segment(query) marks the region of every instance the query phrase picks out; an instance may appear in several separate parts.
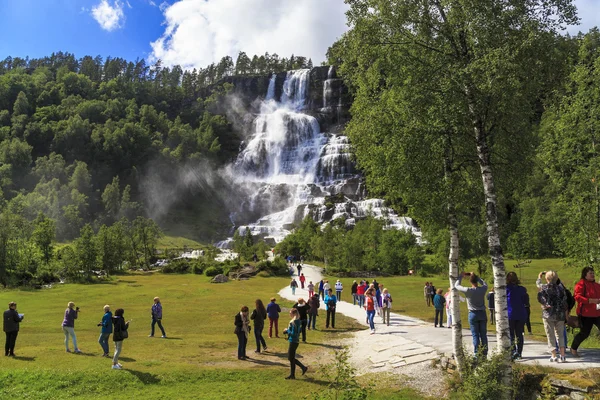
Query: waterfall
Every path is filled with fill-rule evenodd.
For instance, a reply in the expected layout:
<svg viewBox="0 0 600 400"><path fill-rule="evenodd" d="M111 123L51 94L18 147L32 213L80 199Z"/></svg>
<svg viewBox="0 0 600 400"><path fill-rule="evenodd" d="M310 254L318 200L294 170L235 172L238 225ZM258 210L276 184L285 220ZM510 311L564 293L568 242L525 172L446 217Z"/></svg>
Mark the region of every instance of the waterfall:
<svg viewBox="0 0 600 400"><path fill-rule="evenodd" d="M357 220L370 215L387 220L389 229L408 229L421 235L413 220L400 218L379 199L362 200L361 195L363 191L360 176L352 161L350 143L345 135L322 132L318 120L305 112L310 89L311 69L288 71L282 86L281 101L275 100L276 74L272 74L264 101L260 105L260 112L253 120L248 137L233 166L233 177L237 186L246 191L246 197L240 200L240 211L237 215L258 215L254 223L237 226L238 232L242 236L248 229L253 235L262 237L273 245L290 233L293 226L309 215L318 222L325 223L339 217L346 219L346 224L350 226ZM336 93L342 80L334 78L334 70L331 66L323 83L323 102L327 112L339 111L341 104L326 107L332 97L332 83L336 82ZM325 196L342 195L343 203L326 204ZM230 244L231 240L219 242L223 246Z"/></svg>

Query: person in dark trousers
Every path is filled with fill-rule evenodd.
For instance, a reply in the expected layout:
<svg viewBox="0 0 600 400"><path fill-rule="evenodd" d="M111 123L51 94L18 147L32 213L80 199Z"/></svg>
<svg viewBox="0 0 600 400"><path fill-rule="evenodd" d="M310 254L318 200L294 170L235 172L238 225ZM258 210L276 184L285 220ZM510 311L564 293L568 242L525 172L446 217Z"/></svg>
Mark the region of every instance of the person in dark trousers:
<svg viewBox="0 0 600 400"><path fill-rule="evenodd" d="M269 321L269 338L272 338L273 325L275 328L275 334L278 338L278 324L279 314L281 310L280 306L275 302L276 300L275 298L271 298L269 303L266 308L267 313Z"/></svg>
<svg viewBox="0 0 600 400"><path fill-rule="evenodd" d="M295 372L296 366L300 366L303 376L309 368L304 366L300 361L296 359L296 352L299 345L299 339L301 328L301 323L299 317L299 313L297 309L293 308L290 311L290 317L292 318L288 327L283 333L288 335L289 348L288 349L288 359L290 362L290 375L284 379L295 379Z"/></svg>
<svg viewBox="0 0 600 400"><path fill-rule="evenodd" d="M8 303L9 308L4 312L3 317L3 329L5 333L6 337L5 346L5 356L10 356L15 357L14 350L20 326L20 323L23 319L23 315L19 315L16 309L17 305L15 302Z"/></svg>
<svg viewBox="0 0 600 400"><path fill-rule="evenodd" d="M301 274L302 269L302 265L300 264L298 264L297 269L297 275L300 276Z"/></svg>
<svg viewBox="0 0 600 400"><path fill-rule="evenodd" d="M353 300L353 305L357 305L356 304L358 300L357 290L358 288L358 284L356 280L354 280L352 285L351 288L351 293Z"/></svg>
<svg viewBox="0 0 600 400"><path fill-rule="evenodd" d="M264 322L267 318L267 312L263 303L260 299L256 299L255 304L255 309L252 313L250 318L254 321L254 333L256 341L256 348L255 353L260 353L261 343L263 347L263 351L267 351L267 346L265 340L262 335L264 327Z"/></svg>
<svg viewBox="0 0 600 400"><path fill-rule="evenodd" d="M321 300L324 300L325 295L324 290L324 280L320 280L318 289L318 293L321 298Z"/></svg>
<svg viewBox="0 0 600 400"><path fill-rule="evenodd" d="M520 285L520 282L516 273L511 271L507 274L506 279L507 284L506 287L508 311L509 326L511 345L513 350L512 359L521 359L524 342L524 328L528 318L527 310L525 305L529 303L529 297L526 288Z"/></svg>
<svg viewBox="0 0 600 400"><path fill-rule="evenodd" d="M247 306L242 306L240 312L235 315L234 323L235 327L234 333L238 336L238 360L245 360L249 358L246 354L246 348L250 329L249 310Z"/></svg>
<svg viewBox="0 0 600 400"><path fill-rule="evenodd" d="M154 337L155 324L158 324L162 334L161 338L165 338L167 337L161 321L163 316L162 311L162 306L159 297L154 297L154 303L151 309L152 320L151 327L151 333L149 337Z"/></svg>
<svg viewBox="0 0 600 400"><path fill-rule="evenodd" d="M335 316L337 299L335 295L333 295L333 290L329 288L328 293L325 297L324 301L326 305L327 314L326 319L326 328L330 328L329 327L331 321L331 327L335 329Z"/></svg>
<svg viewBox="0 0 600 400"><path fill-rule="evenodd" d="M103 309L105 313L103 316L101 321L98 325L101 329L100 337L98 341L102 348L104 353L102 357L109 357L109 347L108 343L110 336L113 331L112 314L110 310L110 305L105 305Z"/></svg>
<svg viewBox="0 0 600 400"><path fill-rule="evenodd" d="M577 303L576 312L580 320L580 331L574 338L571 347L571 352L573 356L580 357L577 350L582 342L588 338L594 325L600 330L600 309L597 304L600 304L600 285L595 280L595 274L593 268L589 267L585 267L582 271L580 281L575 285L574 292L574 296Z"/></svg>
<svg viewBox="0 0 600 400"><path fill-rule="evenodd" d="M306 276L305 278L304 274L300 274L299 279L301 287L301 289L304 289L305 288Z"/></svg>
<svg viewBox="0 0 600 400"><path fill-rule="evenodd" d="M490 315L490 324L493 325L495 324L495 295L494 290L492 287L486 297L488 302L488 307Z"/></svg>
<svg viewBox="0 0 600 400"><path fill-rule="evenodd" d="M443 327L443 309L444 311L446 301L442 294L443 294L443 289L438 289L436 294L433 300L435 310L435 314L434 327L438 327L438 321L440 327Z"/></svg>
<svg viewBox="0 0 600 400"><path fill-rule="evenodd" d="M308 313L310 308L303 298L299 298L297 303L293 305L292 309L293 308L298 309L299 317L301 324L302 342L306 342L306 331L308 320Z"/></svg>
<svg viewBox="0 0 600 400"><path fill-rule="evenodd" d="M316 320L318 315L318 311L320 306L320 303L319 296L314 294L313 295L309 300L308 303L309 307L308 320L308 329L310 330L312 325L312 329L316 331Z"/></svg>
<svg viewBox="0 0 600 400"><path fill-rule="evenodd" d="M525 325L527 328L528 334L532 334L531 324L530 320L531 312L530 300L529 295L526 291L524 300L525 302L526 318Z"/></svg>
<svg viewBox="0 0 600 400"><path fill-rule="evenodd" d="M122 349L123 340L128 337L128 333L129 321L125 322L124 317L124 309L116 309L112 320L113 324L113 339L115 346L115 351L112 364L112 369L122 369L122 365L118 362Z"/></svg>

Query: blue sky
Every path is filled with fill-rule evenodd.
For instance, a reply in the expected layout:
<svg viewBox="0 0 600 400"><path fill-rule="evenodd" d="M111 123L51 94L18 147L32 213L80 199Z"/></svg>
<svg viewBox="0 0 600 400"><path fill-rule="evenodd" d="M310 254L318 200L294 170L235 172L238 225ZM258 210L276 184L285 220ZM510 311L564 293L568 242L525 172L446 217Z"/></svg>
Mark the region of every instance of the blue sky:
<svg viewBox="0 0 600 400"><path fill-rule="evenodd" d="M166 64L180 64L185 67L204 66L228 54L235 58L241 49L250 55L268 52L288 57L291 53L312 57L315 63L322 61L328 46L346 30L344 11L347 7L342 0L40 0L0 0L0 59L10 56L41 57L60 50L74 53L78 58L85 55L118 56L132 61L138 57L150 60L160 58ZM572 34L600 24L600 5L598 0L575 0L583 23L569 30Z"/></svg>

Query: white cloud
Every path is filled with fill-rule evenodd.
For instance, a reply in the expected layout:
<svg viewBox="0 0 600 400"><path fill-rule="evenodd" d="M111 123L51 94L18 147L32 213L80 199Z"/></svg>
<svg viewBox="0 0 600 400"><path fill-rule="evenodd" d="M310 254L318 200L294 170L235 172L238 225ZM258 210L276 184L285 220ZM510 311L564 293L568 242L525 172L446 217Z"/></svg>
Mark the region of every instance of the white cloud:
<svg viewBox="0 0 600 400"><path fill-rule="evenodd" d="M255 54L276 53L283 57L288 57L292 54L310 57L315 64L324 60L327 48L347 29L345 13L348 7L343 0L179 0L163 9L165 17L165 33L151 45L153 50L152 57L161 60L168 65L179 64L186 68L203 67L213 62L218 62L224 55L229 55L235 59L239 51L245 51L250 57Z"/></svg>
<svg viewBox="0 0 600 400"><path fill-rule="evenodd" d="M125 20L125 15L123 9L123 3L118 0L115 0L112 6L107 0L101 0L101 2L93 7L92 8L92 15L96 21L100 24L101 28L110 32L122 27L123 27Z"/></svg>

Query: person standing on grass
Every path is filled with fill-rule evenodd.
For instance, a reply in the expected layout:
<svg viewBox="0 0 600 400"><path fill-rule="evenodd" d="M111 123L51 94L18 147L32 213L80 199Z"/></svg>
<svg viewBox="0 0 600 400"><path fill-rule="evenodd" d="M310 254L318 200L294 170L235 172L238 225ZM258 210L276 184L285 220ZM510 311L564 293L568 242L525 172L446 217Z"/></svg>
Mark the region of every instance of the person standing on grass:
<svg viewBox="0 0 600 400"><path fill-rule="evenodd" d="M161 338L167 338L166 334L161 322L162 320L162 306L159 297L154 297L154 303L151 309L152 320L151 327L151 333L148 337L154 337L155 324L158 324L162 334Z"/></svg>
<svg viewBox="0 0 600 400"><path fill-rule="evenodd" d="M113 331L112 315L109 305L105 305L103 309L105 314L103 316L101 322L97 325L101 327L101 331L98 342L103 350L103 357L109 357L109 348L108 341Z"/></svg>
<svg viewBox="0 0 600 400"><path fill-rule="evenodd" d="M306 278L303 273L301 275L300 273L299 282L300 280L301 289L304 289L305 288L305 284Z"/></svg>
<svg viewBox="0 0 600 400"><path fill-rule="evenodd" d="M429 282L426 282L424 288L424 295L427 307L430 307L431 303L431 299L429 287Z"/></svg>
<svg viewBox="0 0 600 400"><path fill-rule="evenodd" d="M494 288L492 287L486 297L488 302L488 307L490 315L490 322L493 326L495 323L495 297Z"/></svg>
<svg viewBox="0 0 600 400"><path fill-rule="evenodd" d="M435 314L434 327L438 327L438 320L439 322L439 326L442 327L443 325L443 314L445 306L446 301L442 294L443 294L443 290L438 288L433 301L435 310Z"/></svg>
<svg viewBox="0 0 600 400"><path fill-rule="evenodd" d="M389 293L387 288L385 288L384 290L383 288L382 301L382 306L383 322L385 325L387 320L387 326L391 325L390 324L390 318L392 303L392 297Z"/></svg>
<svg viewBox="0 0 600 400"><path fill-rule="evenodd" d="M71 336L73 343L74 352L77 353L81 353L81 352L77 345L77 340L74 329L74 324L75 319L77 319L79 311L79 306L74 309L75 305L74 302L69 302L68 307L65 311L64 318L62 325L63 330L65 337L65 342L66 352L71 352L69 348L69 336Z"/></svg>
<svg viewBox="0 0 600 400"><path fill-rule="evenodd" d="M248 358L246 354L246 350L248 339L250 329L249 310L247 306L242 306L240 312L236 315L234 320L235 330L238 340L238 351L237 355L239 360L245 360Z"/></svg>
<svg viewBox="0 0 600 400"><path fill-rule="evenodd" d="M343 289L343 285L339 279L338 279L335 285L336 295L338 301L341 301L341 296Z"/></svg>
<svg viewBox="0 0 600 400"><path fill-rule="evenodd" d="M5 356L10 356L15 357L14 350L20 326L20 322L23 320L23 316L19 314L16 308L18 303L12 302L8 303L9 308L4 312L3 317L3 329L5 333L6 338L5 345Z"/></svg>
<svg viewBox="0 0 600 400"><path fill-rule="evenodd" d="M362 308L364 305L365 297L365 293L367 289L367 285L365 281L361 281L360 286L359 284L357 288L358 306Z"/></svg>
<svg viewBox="0 0 600 400"><path fill-rule="evenodd" d="M112 320L114 329L113 330L113 339L115 346L115 350L112 362L112 369L122 369L122 365L118 362L122 349L123 340L128 337L128 333L129 321L125 322L124 317L124 310L121 308L116 310L114 316Z"/></svg>
<svg viewBox="0 0 600 400"><path fill-rule="evenodd" d="M302 342L306 343L306 331L308 320L308 313L310 308L303 298L299 298L297 303L293 305L292 309L293 308L297 309L299 314L299 319L301 323Z"/></svg>
<svg viewBox="0 0 600 400"><path fill-rule="evenodd" d="M371 332L370 334L374 334L375 332L374 318L375 314L375 307L376 301L375 292L373 288L369 288L365 293L365 305L364 307L366 311L367 319L367 323L369 324Z"/></svg>
<svg viewBox="0 0 600 400"><path fill-rule="evenodd" d="M544 326L548 341L548 344L552 354L549 362L565 362L565 342L563 332L564 334L566 314L568 309L566 292L562 286L557 284L557 274L553 271L541 272L536 283L538 287L538 300L542 307L542 315ZM559 343L560 358L557 358L556 345L557 339ZM545 278L546 284L541 283L542 277Z"/></svg>
<svg viewBox="0 0 600 400"><path fill-rule="evenodd" d="M578 357L580 356L577 351L581 343L588 338L594 325L600 330L600 309L598 305L600 302L600 285L595 280L595 274L592 267L585 267L582 271L580 281L575 285L574 296L577 303L576 312L580 320L580 330L573 340L571 347L571 352L573 356Z"/></svg>
<svg viewBox="0 0 600 400"><path fill-rule="evenodd" d="M261 343L263 347L263 351L267 351L267 346L265 340L262 335L264 327L264 322L267 317L267 312L263 303L260 299L256 299L255 304L255 309L252 313L250 318L254 321L254 333L256 341L256 349L255 353L260 353Z"/></svg>
<svg viewBox="0 0 600 400"><path fill-rule="evenodd" d="M328 294L325 298L326 309L327 313L326 320L326 328L330 328L329 327L331 321L331 327L335 329L335 317L337 298L333 293L332 289L328 289Z"/></svg>
<svg viewBox="0 0 600 400"><path fill-rule="evenodd" d="M483 280L473 273L465 273L463 272L455 283L454 288L466 294L467 300L467 307L469 311L468 318L472 335L475 355L477 355L480 347L482 347L483 357L487 356L488 351L487 328L487 317L485 303L485 297L488 287ZM468 276L471 287L465 287L461 285L464 276Z"/></svg>
<svg viewBox="0 0 600 400"><path fill-rule="evenodd" d="M290 287L292 291L292 295L295 295L295 291L298 286L298 284L294 278L292 278L290 283Z"/></svg>
<svg viewBox="0 0 600 400"><path fill-rule="evenodd" d="M295 379L295 371L296 365L300 367L302 371L302 375L304 375L308 369L308 367L304 366L300 361L296 359L296 352L299 345L299 339L301 328L301 323L299 313L297 309L293 308L290 311L290 317L292 318L288 327L284 333L287 333L289 345L288 350L288 359L290 362L290 375L284 379Z"/></svg>
<svg viewBox="0 0 600 400"><path fill-rule="evenodd" d="M351 288L351 293L353 301L353 305L356 305L358 299L357 292L358 284L356 280L354 280L352 285Z"/></svg>
<svg viewBox="0 0 600 400"><path fill-rule="evenodd" d="M520 282L516 273L512 271L506 275L506 280L507 284L506 289L507 296L508 314L510 334L511 344L513 351L513 359L521 359L524 341L524 328L528 318L527 311L525 305L529 303L529 297L526 288L520 285Z"/></svg>
<svg viewBox="0 0 600 400"><path fill-rule="evenodd" d="M272 338L273 325L275 328L275 334L278 339L278 324L279 314L281 311L280 305L276 304L276 298L271 298L269 303L266 309L269 320L269 338Z"/></svg>
<svg viewBox="0 0 600 400"><path fill-rule="evenodd" d="M307 286L308 294L309 300L314 294L314 285L311 280Z"/></svg>
<svg viewBox="0 0 600 400"><path fill-rule="evenodd" d="M308 329L310 330L312 325L312 330L316 330L316 319L318 315L318 311L320 306L319 296L313 293L313 296L309 298L308 303L309 307L308 316Z"/></svg>
<svg viewBox="0 0 600 400"><path fill-rule="evenodd" d="M324 280L320 280L318 290L319 295L323 301L324 299Z"/></svg>

